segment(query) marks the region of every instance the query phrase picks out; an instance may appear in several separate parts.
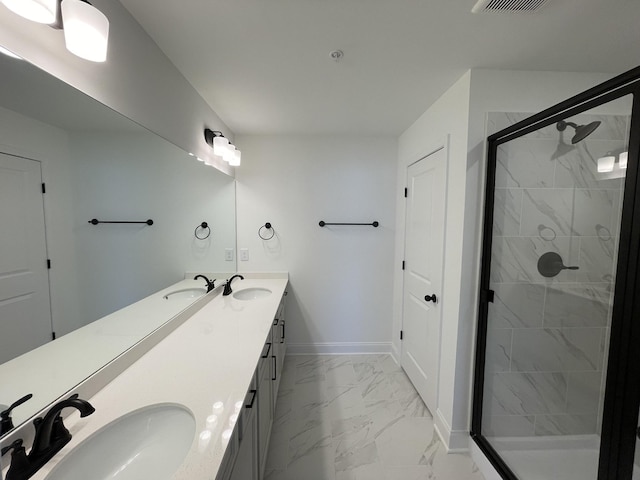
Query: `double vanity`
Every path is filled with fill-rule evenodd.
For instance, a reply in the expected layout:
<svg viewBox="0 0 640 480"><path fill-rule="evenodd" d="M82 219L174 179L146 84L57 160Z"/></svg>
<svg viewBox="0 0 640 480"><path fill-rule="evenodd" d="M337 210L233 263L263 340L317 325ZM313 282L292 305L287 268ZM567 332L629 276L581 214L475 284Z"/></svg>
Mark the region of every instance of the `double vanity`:
<svg viewBox="0 0 640 480"><path fill-rule="evenodd" d="M156 480L259 480L263 475L271 427L286 347L286 329L284 317L284 303L288 281L287 274L246 274L232 282L233 293L224 296L222 285L207 293L201 282L186 280L156 294L168 306L174 302L190 302L184 312L159 328L124 355L65 395L77 393L95 408L95 412L81 419L78 410L67 408L64 413L72 413L63 421L73 438L31 478L38 480L69 480L115 478L121 480L152 478ZM2 439L4 447L19 438L24 438L28 453L34 427L29 422ZM10 453L2 457L3 479L8 471Z"/></svg>

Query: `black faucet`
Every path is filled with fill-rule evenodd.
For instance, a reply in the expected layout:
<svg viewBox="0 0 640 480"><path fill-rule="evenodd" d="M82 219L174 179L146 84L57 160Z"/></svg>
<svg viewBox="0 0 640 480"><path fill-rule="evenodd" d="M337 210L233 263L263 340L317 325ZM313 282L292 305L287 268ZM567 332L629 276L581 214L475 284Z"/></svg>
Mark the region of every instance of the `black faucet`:
<svg viewBox="0 0 640 480"><path fill-rule="evenodd" d="M21 439L17 440L1 451L3 455L13 449L10 467L4 480L26 480L31 477L72 439L72 435L64 425L61 412L64 408L71 407L78 409L81 417L86 417L95 411L94 407L86 401L81 399L75 394L69 398L61 401L52 406L45 416L36 418L33 422L36 431L31 452L27 455Z"/></svg>
<svg viewBox="0 0 640 480"><path fill-rule="evenodd" d="M199 278L203 278L206 282L207 290L207 294L215 288L214 282L216 281L216 279L212 280L209 280L206 276L199 274L201 275L196 275L193 280L197 280Z"/></svg>
<svg viewBox="0 0 640 480"><path fill-rule="evenodd" d="M8 432L14 428L12 420L11 415L12 410L32 398L33 394L28 394L21 398L15 402L5 410L0 413L0 436Z"/></svg>
<svg viewBox="0 0 640 480"><path fill-rule="evenodd" d="M242 280L245 278L241 275L237 274L228 279L225 285L223 293L223 296L227 296L231 294L232 293L231 284L232 280L238 277Z"/></svg>

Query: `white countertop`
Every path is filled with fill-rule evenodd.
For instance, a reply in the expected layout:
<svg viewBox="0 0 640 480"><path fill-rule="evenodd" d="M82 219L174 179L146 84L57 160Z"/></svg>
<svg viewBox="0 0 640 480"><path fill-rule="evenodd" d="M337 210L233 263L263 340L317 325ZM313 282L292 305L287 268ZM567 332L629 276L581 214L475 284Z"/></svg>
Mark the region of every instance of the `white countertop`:
<svg viewBox="0 0 640 480"><path fill-rule="evenodd" d="M227 446L221 433L230 427L228 421L238 401L242 402L248 389L279 304L288 282L286 276L274 275L282 278L256 278L236 279L233 283L234 291L252 287L268 288L273 292L269 297L247 301L236 300L232 296L222 297L220 287L210 294L213 298L206 305L96 394L88 399L97 411L84 419L75 412L64 421L73 436L72 441L34 476L33 480L42 480L64 456L90 435L124 414L151 405L163 403L183 405L193 413L196 421L196 430L191 448L182 465L173 476L172 480L214 480L220 466ZM213 412L213 404L223 401L224 409L215 425L207 427L207 419Z"/></svg>
<svg viewBox="0 0 640 480"><path fill-rule="evenodd" d="M81 382L165 323L190 307L194 302L207 299L181 298L166 300L162 297L171 292L187 288L204 287L204 281L187 279L179 282L57 339L0 365L0 397L4 402L16 400L28 393L33 394L33 398L13 412L14 425L18 426L69 390Z"/></svg>

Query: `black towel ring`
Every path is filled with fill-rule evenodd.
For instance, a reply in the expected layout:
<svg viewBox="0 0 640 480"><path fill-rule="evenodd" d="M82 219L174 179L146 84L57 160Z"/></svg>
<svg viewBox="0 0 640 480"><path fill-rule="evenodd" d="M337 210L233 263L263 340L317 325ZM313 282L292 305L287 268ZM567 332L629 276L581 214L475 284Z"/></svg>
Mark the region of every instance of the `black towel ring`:
<svg viewBox="0 0 640 480"><path fill-rule="evenodd" d="M203 222L195 228L194 233L195 237L200 240L204 240L208 238L211 234L211 230L207 222ZM198 229L207 230L206 235L204 236L199 236L198 233Z"/></svg>
<svg viewBox="0 0 640 480"><path fill-rule="evenodd" d="M259 237L263 240L269 240L273 238L275 234L275 230L272 227L271 223L267 222L267 223L259 228L258 233ZM271 230L271 236L265 237L267 236L263 236L262 231L262 229Z"/></svg>

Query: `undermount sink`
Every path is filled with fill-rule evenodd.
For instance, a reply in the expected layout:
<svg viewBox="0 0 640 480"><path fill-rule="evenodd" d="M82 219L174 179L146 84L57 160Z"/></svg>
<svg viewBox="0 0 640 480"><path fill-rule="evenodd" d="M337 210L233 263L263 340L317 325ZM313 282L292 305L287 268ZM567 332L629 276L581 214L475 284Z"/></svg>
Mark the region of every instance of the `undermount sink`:
<svg viewBox="0 0 640 480"><path fill-rule="evenodd" d="M188 288L174 291L167 294L163 297L165 300L176 299L192 299L197 298L207 293L207 289L199 287L195 287L193 288Z"/></svg>
<svg viewBox="0 0 640 480"><path fill-rule="evenodd" d="M136 410L117 419L90 436L63 458L45 480L104 480L108 479L127 480L151 479L158 480L169 480L183 461L190 448L194 438L196 424L192 413L187 409L179 405L159 404Z"/></svg>
<svg viewBox="0 0 640 480"><path fill-rule="evenodd" d="M255 288L248 288L241 290L236 291L233 295L234 298L240 300L252 300L262 298L269 296L272 292L271 290L264 288L253 287Z"/></svg>

